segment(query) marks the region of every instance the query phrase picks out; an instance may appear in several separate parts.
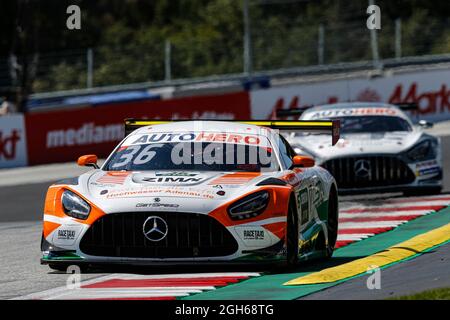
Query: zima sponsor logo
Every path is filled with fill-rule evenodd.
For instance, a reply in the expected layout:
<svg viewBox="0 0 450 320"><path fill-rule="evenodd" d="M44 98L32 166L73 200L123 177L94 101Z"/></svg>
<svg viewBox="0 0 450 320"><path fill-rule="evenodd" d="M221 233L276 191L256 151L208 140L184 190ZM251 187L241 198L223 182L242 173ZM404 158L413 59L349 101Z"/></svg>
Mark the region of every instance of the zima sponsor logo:
<svg viewBox="0 0 450 320"><path fill-rule="evenodd" d="M46 143L46 148L53 148L71 146L75 146L95 144L109 142L120 141L124 135L124 129L123 124L97 125L93 123L85 123L80 128L76 129L73 128L49 131L47 134Z"/></svg>
<svg viewBox="0 0 450 320"><path fill-rule="evenodd" d="M191 183L200 182L205 179L201 178L187 177L147 177L142 179L143 181L151 183L181 183L179 184L187 183Z"/></svg>

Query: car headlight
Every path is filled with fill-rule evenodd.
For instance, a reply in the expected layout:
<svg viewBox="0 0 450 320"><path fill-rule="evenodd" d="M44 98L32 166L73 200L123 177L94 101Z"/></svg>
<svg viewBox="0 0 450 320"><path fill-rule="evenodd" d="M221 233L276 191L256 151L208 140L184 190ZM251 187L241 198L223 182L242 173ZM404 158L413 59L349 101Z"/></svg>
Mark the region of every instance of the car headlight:
<svg viewBox="0 0 450 320"><path fill-rule="evenodd" d="M411 160L416 161L423 160L429 157L435 156L435 144L430 140L426 140L411 148L407 153L407 155Z"/></svg>
<svg viewBox="0 0 450 320"><path fill-rule="evenodd" d="M266 191L259 191L243 198L239 200L229 207L228 211L230 218L234 220L239 220L254 217L262 213L266 208L269 202L269 193Z"/></svg>
<svg viewBox="0 0 450 320"><path fill-rule="evenodd" d="M89 204L84 200L74 193L68 190L65 190L62 195L62 199L61 199L64 212L69 216L79 219L84 220L88 218L91 208Z"/></svg>

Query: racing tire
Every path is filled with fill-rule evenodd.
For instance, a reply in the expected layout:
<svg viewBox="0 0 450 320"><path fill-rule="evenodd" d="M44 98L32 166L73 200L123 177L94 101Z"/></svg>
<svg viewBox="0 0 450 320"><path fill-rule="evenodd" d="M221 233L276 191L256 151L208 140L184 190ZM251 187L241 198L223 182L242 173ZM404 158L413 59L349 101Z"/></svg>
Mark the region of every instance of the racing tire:
<svg viewBox="0 0 450 320"><path fill-rule="evenodd" d="M299 249L299 234L298 217L297 212L293 203L293 200L290 201L288 216L287 214L287 230L286 253L286 261L288 266L293 266L297 265L298 261Z"/></svg>
<svg viewBox="0 0 450 320"><path fill-rule="evenodd" d="M324 257L328 259L332 257L337 239L338 233L338 205L337 192L334 186L330 191L328 209L327 229L328 237L328 243L325 248L326 252Z"/></svg>

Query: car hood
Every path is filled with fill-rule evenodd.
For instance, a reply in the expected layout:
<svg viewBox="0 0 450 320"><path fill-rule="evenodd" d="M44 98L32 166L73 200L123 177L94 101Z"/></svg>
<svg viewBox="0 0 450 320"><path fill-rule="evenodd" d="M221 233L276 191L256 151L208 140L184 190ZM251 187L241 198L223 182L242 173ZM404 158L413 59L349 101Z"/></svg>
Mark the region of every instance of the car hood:
<svg viewBox="0 0 450 320"><path fill-rule="evenodd" d="M351 134L342 134L340 139L336 145L332 147L330 137L325 135L296 136L290 140L293 147L298 147L314 156L324 160L330 158L334 158L352 155L377 154L397 154L410 148L417 143L423 133L416 130L412 132L399 132L377 133Z"/></svg>
<svg viewBox="0 0 450 320"><path fill-rule="evenodd" d="M73 187L102 210L107 213L138 211L174 211L185 212L208 213L219 206L257 188L255 184L274 173L265 173L197 172L152 171L148 172L110 172L99 170L94 170L79 177L79 185Z"/></svg>

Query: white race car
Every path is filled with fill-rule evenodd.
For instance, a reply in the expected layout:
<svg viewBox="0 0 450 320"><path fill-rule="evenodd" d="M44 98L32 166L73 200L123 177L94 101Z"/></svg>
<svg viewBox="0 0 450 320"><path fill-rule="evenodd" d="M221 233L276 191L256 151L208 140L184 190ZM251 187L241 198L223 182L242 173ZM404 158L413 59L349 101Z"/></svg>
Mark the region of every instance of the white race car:
<svg viewBox="0 0 450 320"><path fill-rule="evenodd" d="M279 117L301 114L300 120L322 120L327 119L340 120L341 126L341 138L336 145L332 146L322 134L292 132L286 137L297 153L313 156L317 163L332 173L336 180L341 194L348 193L386 192L402 191L407 194L430 193L439 193L442 188L443 171L441 161L441 144L440 139L424 132L422 127L428 127L432 124L420 120L419 125L414 125L406 114L400 107L388 104L377 103L351 102L310 107L302 110L282 110L277 113ZM404 110L412 107L405 106Z"/></svg>
<svg viewBox="0 0 450 320"><path fill-rule="evenodd" d="M180 121L174 122L138 120L126 120L126 131L131 132L115 149L100 169L95 155L80 156L79 164L96 168L76 178L61 181L49 187L45 202L41 262L57 270L64 270L68 265L185 263L196 262L243 262L286 261L292 265L299 260L331 256L337 238L338 218L338 202L336 184L330 173L321 167L314 166L314 160L306 156L297 156L285 139L273 128L333 133L333 144L339 139L339 129L333 121L246 121L242 123L213 121Z"/></svg>

